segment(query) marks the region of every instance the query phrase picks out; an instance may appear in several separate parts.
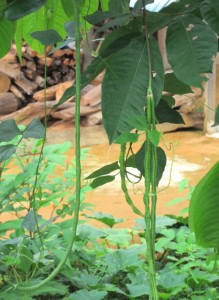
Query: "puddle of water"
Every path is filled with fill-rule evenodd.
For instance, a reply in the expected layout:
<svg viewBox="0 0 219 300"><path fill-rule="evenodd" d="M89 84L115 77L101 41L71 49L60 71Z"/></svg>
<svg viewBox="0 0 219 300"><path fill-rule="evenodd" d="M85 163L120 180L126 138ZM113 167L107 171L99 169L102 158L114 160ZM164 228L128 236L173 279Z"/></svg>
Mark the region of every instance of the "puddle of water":
<svg viewBox="0 0 219 300"><path fill-rule="evenodd" d="M175 143L173 162L172 166L172 152L167 150L163 147L168 158L166 168L160 183L159 190L163 190L158 194L157 215L172 214L178 214L184 207L188 206L187 200L174 206L167 207L166 204L173 199L179 197L185 197L187 192L186 190L179 194L178 188L179 182L185 178L189 180L190 184L194 186L199 180L219 158L218 148L219 142L217 139L211 139L206 137L200 132L187 132L177 132L164 134L165 143ZM132 226L136 217L126 202L120 187L120 180L118 175L115 181L87 193L85 201L95 205L95 211L113 214L116 218L124 218L126 221L117 227ZM91 146L85 160L82 161L83 167L83 179L95 170L105 165L118 160L119 154L119 145L113 145L110 147L106 144L96 145ZM144 213L143 196L143 184L141 183L135 186L128 184L131 197L138 208ZM74 154L73 149L66 154L69 162ZM45 217L49 216L51 211L50 206L43 212ZM8 219L11 219L11 215L6 216L3 220L1 215L1 222ZM59 141L54 139L53 142L58 143Z"/></svg>

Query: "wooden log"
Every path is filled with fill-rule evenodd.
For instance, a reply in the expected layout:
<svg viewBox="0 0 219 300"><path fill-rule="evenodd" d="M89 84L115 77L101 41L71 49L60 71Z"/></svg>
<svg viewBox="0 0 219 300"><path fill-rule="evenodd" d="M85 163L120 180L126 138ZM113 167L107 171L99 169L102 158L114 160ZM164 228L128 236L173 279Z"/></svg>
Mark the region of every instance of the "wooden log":
<svg viewBox="0 0 219 300"><path fill-rule="evenodd" d="M26 77L32 81L35 81L36 77L36 72L26 68L24 69L23 70L23 71Z"/></svg>
<svg viewBox="0 0 219 300"><path fill-rule="evenodd" d="M36 72L36 68L37 70L35 62L33 60L31 61L27 61L26 67L30 70L34 72Z"/></svg>
<svg viewBox="0 0 219 300"><path fill-rule="evenodd" d="M55 51L52 55L53 58L59 58L65 55L65 50L63 49L59 49Z"/></svg>
<svg viewBox="0 0 219 300"><path fill-rule="evenodd" d="M16 120L18 124L22 124L26 125L30 123L33 119L38 117L43 118L44 116L44 103L42 102L38 102L34 103L29 104L25 107L21 109L7 115L2 115L2 113L0 110L0 120L12 119ZM71 109L74 110L75 104L73 103L64 103L58 107L57 110L67 109ZM46 114L49 115L54 105L57 104L56 101L48 101L50 102L46 102Z"/></svg>
<svg viewBox="0 0 219 300"><path fill-rule="evenodd" d="M12 113L17 110L19 106L19 102L15 95L11 93L1 93L0 96L0 113L1 115L8 114Z"/></svg>
<svg viewBox="0 0 219 300"><path fill-rule="evenodd" d="M0 93L4 93L8 91L10 87L11 83L11 81L9 77L4 73L0 72Z"/></svg>
<svg viewBox="0 0 219 300"><path fill-rule="evenodd" d="M59 87L60 84L56 84L56 85L49 87L46 89L46 100L54 100L56 97L56 92ZM38 91L33 94L33 99L34 99L40 102L44 101L45 97L45 94L44 89Z"/></svg>
<svg viewBox="0 0 219 300"><path fill-rule="evenodd" d="M52 77L56 82L56 83L60 82L61 78L61 72L57 71L52 71Z"/></svg>
<svg viewBox="0 0 219 300"><path fill-rule="evenodd" d="M44 57L40 57L38 61L39 64L43 66L45 65L45 62L47 67L51 67L54 61L54 58L50 57L48 57L47 56L46 61Z"/></svg>
<svg viewBox="0 0 219 300"><path fill-rule="evenodd" d="M51 112L51 116L55 118L56 119L69 120L74 119L75 113L75 106L72 106L72 107L65 109L63 109L59 111L55 111ZM100 110L100 108L99 106L93 107L85 106L81 106L80 109L80 116L85 116L89 114ZM74 104L76 103L71 103Z"/></svg>
<svg viewBox="0 0 219 300"><path fill-rule="evenodd" d="M18 79L24 78L23 72L15 66L17 65L15 64L10 64L6 61L4 59L0 59L0 71L6 74L9 78Z"/></svg>
<svg viewBox="0 0 219 300"><path fill-rule="evenodd" d="M25 102L25 98L23 94L21 92L15 85L11 85L10 87L10 91L19 99L23 102Z"/></svg>
<svg viewBox="0 0 219 300"><path fill-rule="evenodd" d="M100 84L96 86L81 97L81 105L87 105L94 106L100 103L101 103L101 84Z"/></svg>
<svg viewBox="0 0 219 300"><path fill-rule="evenodd" d="M57 89L56 92L55 98L57 102L60 100L64 93L66 89L70 87L70 85L71 87L74 81L67 81L59 84ZM74 97L72 97L67 101L73 101L74 99Z"/></svg>
<svg viewBox="0 0 219 300"><path fill-rule="evenodd" d="M44 81L45 81L43 77L38 75L37 75L35 79L35 81L38 86L38 87L43 88L44 86Z"/></svg>
<svg viewBox="0 0 219 300"><path fill-rule="evenodd" d="M98 112L91 113L84 118L81 122L81 125L84 126L92 126L102 124L102 112L100 111L96 111Z"/></svg>
<svg viewBox="0 0 219 300"><path fill-rule="evenodd" d="M14 81L16 85L20 87L24 92L25 93L28 95L32 95L33 93L37 88L38 87L36 83L31 81L26 78L21 78L23 79L15 79L15 81Z"/></svg>
<svg viewBox="0 0 219 300"><path fill-rule="evenodd" d="M95 79L91 81L91 84L95 85L99 85L103 80L103 79L105 72L103 72L99 74Z"/></svg>

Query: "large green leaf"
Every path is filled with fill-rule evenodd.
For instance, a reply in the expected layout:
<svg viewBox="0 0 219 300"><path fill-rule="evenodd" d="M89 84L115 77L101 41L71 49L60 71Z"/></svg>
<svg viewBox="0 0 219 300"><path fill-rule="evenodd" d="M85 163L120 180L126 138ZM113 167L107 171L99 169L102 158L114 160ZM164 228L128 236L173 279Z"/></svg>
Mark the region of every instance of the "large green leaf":
<svg viewBox="0 0 219 300"><path fill-rule="evenodd" d="M0 41L1 39L0 46L0 58L6 55L7 53L10 49L12 41L14 36L15 28L15 24L9 20L5 18L1 18L0 21Z"/></svg>
<svg viewBox="0 0 219 300"><path fill-rule="evenodd" d="M106 71L102 85L102 101L103 123L109 139L110 144L114 141L119 134L132 129L126 120L132 119L137 115L143 115L146 102L146 96L149 83L149 57L145 37L138 37L133 39L127 47L123 48L114 55L108 60ZM152 79L152 86L155 104L159 102L163 88L163 80L164 74L162 60L157 43L153 37L149 38L151 57L151 63L154 76Z"/></svg>
<svg viewBox="0 0 219 300"><path fill-rule="evenodd" d="M6 5L6 0L1 0L0 5L0 20L4 15L4 13Z"/></svg>
<svg viewBox="0 0 219 300"><path fill-rule="evenodd" d="M166 164L166 157L165 153L162 148L158 147L157 148L157 156L158 160L157 169L157 185L158 185L160 180L162 177ZM135 155L135 162L136 166L138 169L142 174L144 177L145 172L144 168L145 154L145 143L144 143L141 148Z"/></svg>
<svg viewBox="0 0 219 300"><path fill-rule="evenodd" d="M85 289L82 289L74 293L69 296L69 299L76 300L100 300L104 299L107 295L107 293L106 291L102 291L94 290L89 291Z"/></svg>
<svg viewBox="0 0 219 300"><path fill-rule="evenodd" d="M23 29L23 19L19 19L18 21L17 19L16 25L16 29L14 37L14 41L16 45L17 54L21 63L22 59L22 52L23 36L22 37Z"/></svg>
<svg viewBox="0 0 219 300"><path fill-rule="evenodd" d="M214 0L208 0L204 1L200 8L201 13L203 17L211 27L218 35L219 33L219 2Z"/></svg>
<svg viewBox="0 0 219 300"><path fill-rule="evenodd" d="M47 1L48 0L14 0L13 2L8 5L5 11L5 15L9 20L14 21L19 19L35 11L40 9Z"/></svg>
<svg viewBox="0 0 219 300"><path fill-rule="evenodd" d="M148 33L152 34L159 30L160 29L168 25L168 24L172 18L171 15L165 14L158 12L147 12L146 24L148 32ZM140 15L140 16L136 18L136 22L138 22L140 28L142 28L143 25L144 27L144 21L141 14Z"/></svg>
<svg viewBox="0 0 219 300"><path fill-rule="evenodd" d="M193 15L187 15L175 17L168 27L166 41L168 60L175 74L179 80L189 85L200 87L202 87L202 82L207 80L205 79L202 74L212 72L213 59L216 55L218 45L216 36L209 26Z"/></svg>
<svg viewBox="0 0 219 300"><path fill-rule="evenodd" d="M36 39L41 42L42 45L46 46L53 45L58 42L61 42L63 40L61 36L58 33L58 32L52 29L47 29L49 30L38 31L34 31L36 32L31 33L31 38L32 36L35 40Z"/></svg>
<svg viewBox="0 0 219 300"><path fill-rule="evenodd" d="M119 169L119 165L118 162L114 162L114 163L107 165L104 166L97 170L92 173L87 177L84 179L92 179L100 176L107 175L114 171Z"/></svg>
<svg viewBox="0 0 219 300"><path fill-rule="evenodd" d="M94 179L90 185L92 188L93 189L97 188L98 187L106 184L107 183L111 182L115 180L115 176L109 175L105 175L107 176L101 176Z"/></svg>
<svg viewBox="0 0 219 300"><path fill-rule="evenodd" d="M157 106L155 110L157 122L160 124L166 122L176 124L184 124L183 118L182 117L179 113L169 106L167 102L165 100L161 99Z"/></svg>
<svg viewBox="0 0 219 300"><path fill-rule="evenodd" d="M191 230L195 232L197 242L201 245L205 247L213 247L219 249L219 162L217 162L210 170L200 181L195 188L193 192L189 207L189 225Z"/></svg>
<svg viewBox="0 0 219 300"><path fill-rule="evenodd" d="M28 272L29 271L32 264L33 264L34 260L32 252L25 246L22 246L20 249L19 253L20 263L20 267L24 272Z"/></svg>
<svg viewBox="0 0 219 300"><path fill-rule="evenodd" d="M105 69L108 59L121 49L125 47L131 42L132 37L142 35L138 28L136 23L132 22L129 26L124 26L119 28L115 30L109 35L106 38L103 42L99 51L99 54L92 62L82 74L81 83L81 89L83 88L88 84ZM53 108L54 109L60 105L65 102L71 97L75 95L75 85L73 84L70 88L66 89L62 97L59 101Z"/></svg>
<svg viewBox="0 0 219 300"><path fill-rule="evenodd" d="M18 127L17 126L16 121L15 123L14 119L11 119L3 121L0 124L0 143L3 142L7 142L12 140L17 136L22 134Z"/></svg>
<svg viewBox="0 0 219 300"><path fill-rule="evenodd" d="M177 15L178 14L183 14L191 12L195 10L200 4L204 0L177 0L179 1L175 1L166 7L164 7L161 11L162 13L169 14Z"/></svg>
<svg viewBox="0 0 219 300"><path fill-rule="evenodd" d="M123 14L128 13L129 13L129 0L109 0L109 10Z"/></svg>
<svg viewBox="0 0 219 300"><path fill-rule="evenodd" d="M172 73L167 73L165 74L164 87L164 91L165 91L172 94L181 94L192 93L192 90L190 86L184 83L177 79L177 78L174 73L170 72Z"/></svg>
<svg viewBox="0 0 219 300"><path fill-rule="evenodd" d="M69 21L69 17L65 13L62 6L61 1L47 0L47 4L37 11L23 18L23 34L22 32L23 37L30 46L36 51L41 54L42 54L44 50L44 46L37 40L32 37L31 34L36 31L43 31L48 29L52 29L58 32L59 35L64 39L66 36L66 31L63 24Z"/></svg>
<svg viewBox="0 0 219 300"><path fill-rule="evenodd" d="M109 0L100 0L102 10L105 11L109 10L108 9L108 4Z"/></svg>
<svg viewBox="0 0 219 300"><path fill-rule="evenodd" d="M23 137L27 139L28 138L33 138L38 139L45 138L45 134L46 134L45 128L41 122L39 118L36 119L34 119L30 124L29 123L23 132Z"/></svg>
<svg viewBox="0 0 219 300"><path fill-rule="evenodd" d="M16 151L16 146L12 145L6 145L4 146L0 146L0 163L10 158Z"/></svg>

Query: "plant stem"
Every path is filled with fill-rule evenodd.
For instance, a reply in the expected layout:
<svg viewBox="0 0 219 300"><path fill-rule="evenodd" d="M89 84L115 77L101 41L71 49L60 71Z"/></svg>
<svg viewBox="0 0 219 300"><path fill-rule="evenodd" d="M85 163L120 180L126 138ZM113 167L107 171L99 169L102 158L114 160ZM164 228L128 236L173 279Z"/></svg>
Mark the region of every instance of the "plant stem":
<svg viewBox="0 0 219 300"><path fill-rule="evenodd" d="M57 266L49 276L38 284L31 286L14 286L19 290L29 292L37 289L45 285L50 281L56 276L57 276L60 271L65 264L68 258L73 246L75 240L77 227L79 218L80 205L81 183L81 177L80 146L80 98L81 94L80 89L81 71L80 60L81 55L80 54L80 24L78 6L78 0L73 0L74 13L75 29L76 53L76 95L75 126L76 148L75 146L76 162L76 192L75 209L72 226L72 234L68 245L66 249L66 252L62 259Z"/></svg>
<svg viewBox="0 0 219 300"><path fill-rule="evenodd" d="M120 156L119 160L120 168L121 186L123 193L124 193L127 204L131 207L134 213L142 217L144 217L144 215L134 204L130 196L129 195L128 190L126 184L126 175L125 160L126 144L121 144L120 152Z"/></svg>

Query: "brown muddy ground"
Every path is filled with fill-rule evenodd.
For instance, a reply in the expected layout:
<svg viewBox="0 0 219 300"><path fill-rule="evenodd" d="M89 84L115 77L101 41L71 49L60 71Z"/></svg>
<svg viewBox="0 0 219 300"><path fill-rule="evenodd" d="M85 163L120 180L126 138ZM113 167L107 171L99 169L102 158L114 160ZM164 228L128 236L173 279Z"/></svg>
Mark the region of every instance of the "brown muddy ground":
<svg viewBox="0 0 219 300"><path fill-rule="evenodd" d="M164 140L161 144L168 158L167 166L163 178L160 183L158 196L157 211L157 215L172 214L178 214L184 208L188 206L188 202L184 201L176 205L166 206L169 201L179 197L185 197L188 191L186 190L179 192L178 185L184 178L188 179L190 185L195 186L211 167L219 158L219 140L217 139L206 137L202 131L197 131L188 130L184 131L178 131L164 134ZM95 211L113 214L116 218L124 218L126 221L118 226L120 227L128 227L132 226L136 217L132 212L130 207L126 203L123 195L120 189L120 182L119 177L115 181L90 192L86 195L86 201L95 205ZM100 167L118 160L119 150L118 145L108 146L107 139L103 129L101 126L86 128L82 128L82 146L89 146L90 149L86 159L83 163L83 175L84 177ZM74 134L70 124L67 128L63 129L61 125L48 131L48 142L51 143L63 142L67 140L74 142ZM129 185L130 190L130 194L138 208L143 211L144 208L142 200L143 190L143 186L141 183L136 186ZM171 143L174 145L174 152L167 149ZM68 154L69 158L74 156L73 148Z"/></svg>

